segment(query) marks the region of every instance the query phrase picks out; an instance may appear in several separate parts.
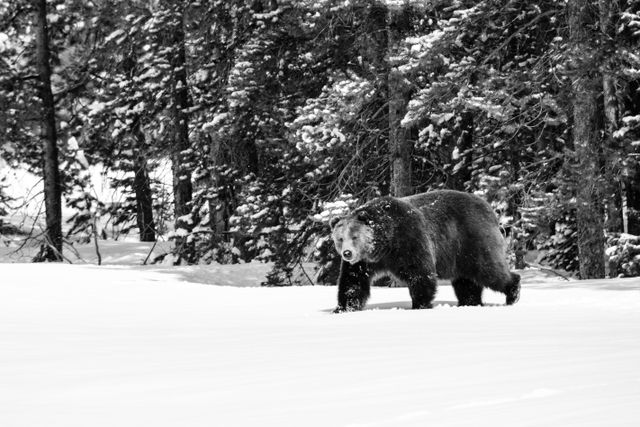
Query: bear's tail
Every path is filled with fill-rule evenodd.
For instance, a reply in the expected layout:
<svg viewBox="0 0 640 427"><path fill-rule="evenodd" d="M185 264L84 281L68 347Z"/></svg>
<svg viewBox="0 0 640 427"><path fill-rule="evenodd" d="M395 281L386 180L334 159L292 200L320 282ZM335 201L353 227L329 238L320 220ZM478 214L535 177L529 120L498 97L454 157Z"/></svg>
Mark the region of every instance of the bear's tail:
<svg viewBox="0 0 640 427"><path fill-rule="evenodd" d="M515 273L511 273L511 280L509 284L505 287L506 301L506 305L513 305L519 300L520 296L520 288L521 290L520 282L521 276Z"/></svg>

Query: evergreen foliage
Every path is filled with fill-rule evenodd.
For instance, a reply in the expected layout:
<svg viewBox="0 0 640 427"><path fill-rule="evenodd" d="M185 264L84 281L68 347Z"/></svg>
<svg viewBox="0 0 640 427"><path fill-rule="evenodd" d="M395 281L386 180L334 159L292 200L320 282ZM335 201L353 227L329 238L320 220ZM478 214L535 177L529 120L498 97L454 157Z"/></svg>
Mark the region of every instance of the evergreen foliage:
<svg viewBox="0 0 640 427"><path fill-rule="evenodd" d="M318 282L333 283L337 257L328 238L329 217L368 199L393 192L394 168L406 168L413 192L450 188L482 194L495 208L520 267L526 250L544 250L547 265L578 272L582 188L587 184L596 186L601 212L595 213L604 225L610 247L621 248L619 233L640 234L640 55L640 1L490 0L385 1L343 0L163 1L57 0L47 2L53 86L64 197L75 213L66 227L67 239L91 237L98 217L150 241L166 233L169 222L176 244L176 262L193 263L263 261L275 262L269 285L306 283L313 274L301 267L309 260L319 263ZM10 165L42 174L39 105L34 65L33 14L31 2L0 0L0 156ZM596 81L594 107L604 119L598 130L601 140L595 171L586 176L576 143L575 84L586 75ZM124 197L118 201L97 200L87 171L102 166ZM571 31L572 7L583 3L595 20L579 44ZM398 163L395 141L398 132L397 111L401 111L400 127L410 151L409 164ZM168 186L155 179L155 170L173 160L173 182ZM626 259L622 248L607 252Z"/></svg>

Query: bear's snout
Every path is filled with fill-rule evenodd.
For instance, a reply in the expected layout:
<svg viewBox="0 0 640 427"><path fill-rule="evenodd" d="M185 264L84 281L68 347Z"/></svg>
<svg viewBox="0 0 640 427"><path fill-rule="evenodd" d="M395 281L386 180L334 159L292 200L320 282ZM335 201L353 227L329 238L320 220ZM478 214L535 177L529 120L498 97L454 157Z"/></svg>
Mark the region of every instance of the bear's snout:
<svg viewBox="0 0 640 427"><path fill-rule="evenodd" d="M345 261L349 261L353 258L353 254L352 251L348 250L344 250L342 254L342 256Z"/></svg>

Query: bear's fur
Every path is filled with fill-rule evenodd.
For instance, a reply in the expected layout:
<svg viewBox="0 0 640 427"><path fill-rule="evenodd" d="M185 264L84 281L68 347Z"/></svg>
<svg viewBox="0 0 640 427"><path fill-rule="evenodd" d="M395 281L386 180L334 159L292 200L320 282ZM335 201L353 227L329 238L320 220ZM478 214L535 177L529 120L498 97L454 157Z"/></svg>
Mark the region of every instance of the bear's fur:
<svg viewBox="0 0 640 427"><path fill-rule="evenodd" d="M499 229L497 218L490 205L476 195L450 190L439 190L402 198L384 197L374 199L342 218L335 218L331 221L332 235L336 249L342 258L338 286L338 303L337 312L359 310L363 308L369 296L371 282L381 275L387 275L403 282L408 286L414 309L430 308L436 293L437 277L451 280L459 305L482 305L482 290L486 287L505 294L507 305L518 301L520 289L520 276L509 271L505 255L505 241Z"/></svg>

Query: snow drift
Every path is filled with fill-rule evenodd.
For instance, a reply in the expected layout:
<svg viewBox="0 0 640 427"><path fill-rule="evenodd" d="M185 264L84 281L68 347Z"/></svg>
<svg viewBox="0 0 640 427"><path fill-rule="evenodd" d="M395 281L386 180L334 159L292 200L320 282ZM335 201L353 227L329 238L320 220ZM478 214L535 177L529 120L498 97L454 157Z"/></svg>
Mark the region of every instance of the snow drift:
<svg viewBox="0 0 640 427"><path fill-rule="evenodd" d="M262 264L175 268L119 266L0 264L0 425L5 426L306 426L464 426L468 425L567 426L637 425L640 413L640 279L560 282L524 271L522 300L514 306L503 306L504 296L485 291L487 306L457 308L451 286L441 286L433 310L411 311L407 289L374 288L367 311L334 315L335 287L256 288L268 269Z"/></svg>

